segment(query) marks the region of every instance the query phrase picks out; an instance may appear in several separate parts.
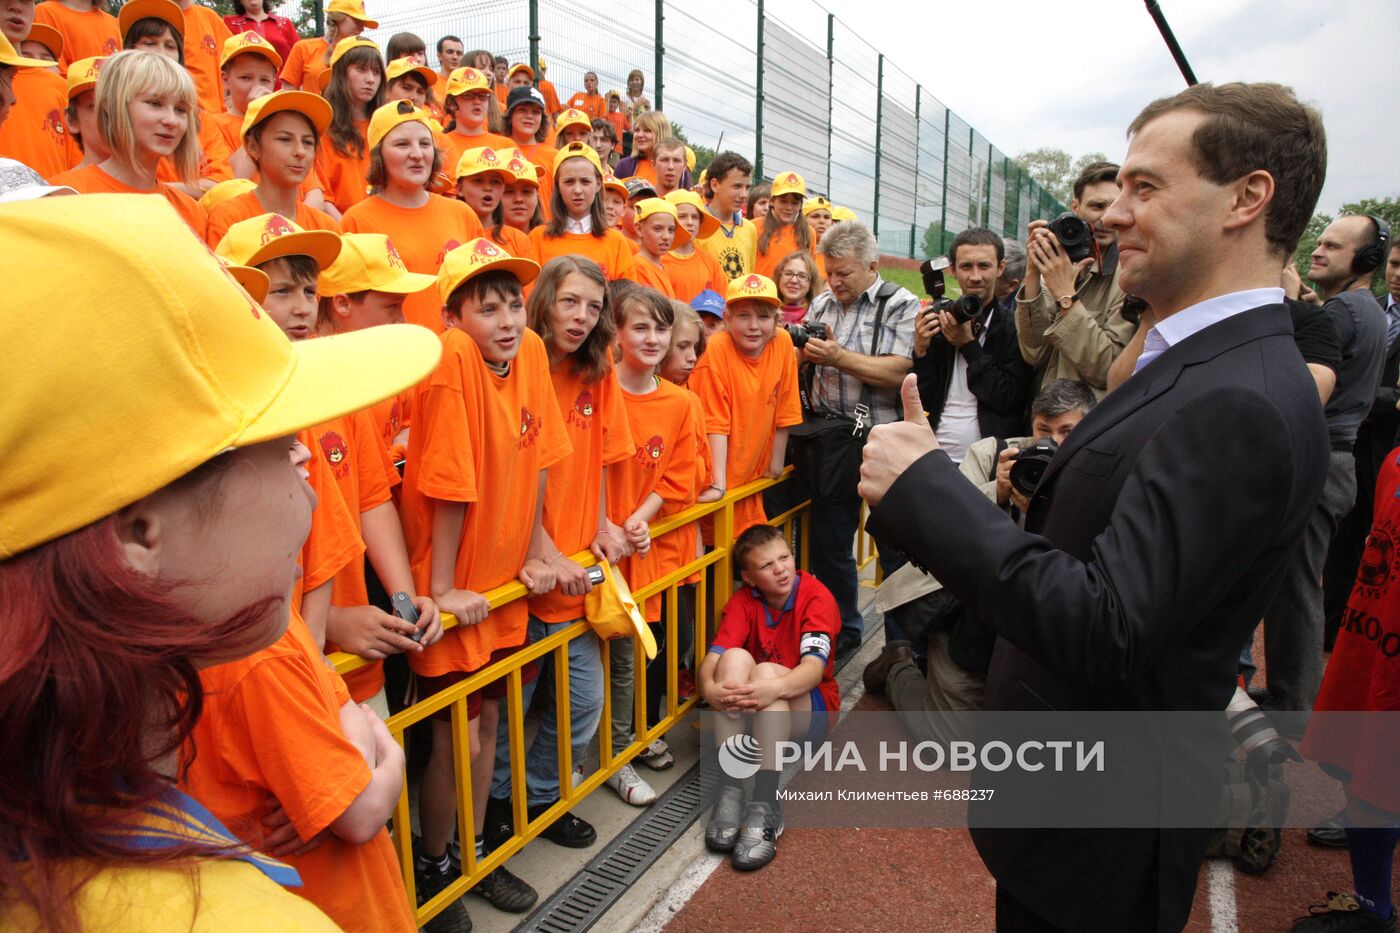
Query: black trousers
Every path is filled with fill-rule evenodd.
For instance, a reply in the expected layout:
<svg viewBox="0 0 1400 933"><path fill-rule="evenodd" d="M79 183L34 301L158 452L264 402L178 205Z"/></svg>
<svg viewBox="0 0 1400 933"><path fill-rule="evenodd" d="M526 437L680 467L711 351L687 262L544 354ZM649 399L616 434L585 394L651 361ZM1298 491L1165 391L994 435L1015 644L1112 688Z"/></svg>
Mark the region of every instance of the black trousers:
<svg viewBox="0 0 1400 933"><path fill-rule="evenodd" d="M1064 933L1062 928L1055 926L1038 915L1029 907L1009 893L1002 885L996 884L996 933Z"/></svg>

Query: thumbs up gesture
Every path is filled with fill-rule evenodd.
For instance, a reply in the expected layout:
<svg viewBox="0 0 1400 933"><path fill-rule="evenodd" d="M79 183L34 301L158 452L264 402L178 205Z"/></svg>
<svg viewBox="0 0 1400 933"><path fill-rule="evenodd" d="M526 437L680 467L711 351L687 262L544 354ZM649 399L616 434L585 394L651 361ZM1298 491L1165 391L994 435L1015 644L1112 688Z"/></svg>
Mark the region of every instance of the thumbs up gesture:
<svg viewBox="0 0 1400 933"><path fill-rule="evenodd" d="M917 377L912 373L905 376L901 389L904 412L904 421L874 427L864 448L859 492L872 508L877 505L892 485L909 466L928 453L939 447L922 405L917 386Z"/></svg>

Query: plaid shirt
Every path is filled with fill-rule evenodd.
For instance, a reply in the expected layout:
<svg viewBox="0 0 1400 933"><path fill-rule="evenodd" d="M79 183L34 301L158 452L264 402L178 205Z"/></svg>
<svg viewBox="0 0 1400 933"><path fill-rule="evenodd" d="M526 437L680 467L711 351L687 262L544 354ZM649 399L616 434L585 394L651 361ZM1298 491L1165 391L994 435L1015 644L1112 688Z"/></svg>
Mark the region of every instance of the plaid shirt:
<svg viewBox="0 0 1400 933"><path fill-rule="evenodd" d="M849 351L870 355L877 307L876 293L884 281L877 276L873 284L856 298L851 307L845 309L829 290L813 300L806 321L825 323L832 332L834 339ZM875 349L876 356L893 355L912 359L915 322L920 308L920 299L901 287L887 302ZM846 374L832 366L820 365L815 367L810 403L814 410L853 417L865 386L856 376ZM903 418L902 403L898 390L871 386L869 405L874 425L897 421Z"/></svg>

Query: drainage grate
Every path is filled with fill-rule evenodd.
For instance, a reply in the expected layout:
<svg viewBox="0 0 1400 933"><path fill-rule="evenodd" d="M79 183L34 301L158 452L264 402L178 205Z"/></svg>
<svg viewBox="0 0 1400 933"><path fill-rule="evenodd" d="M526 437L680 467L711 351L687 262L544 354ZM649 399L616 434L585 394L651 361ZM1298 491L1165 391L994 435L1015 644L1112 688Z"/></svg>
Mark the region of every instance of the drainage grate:
<svg viewBox="0 0 1400 933"><path fill-rule="evenodd" d="M648 811L640 815L566 884L514 929L519 933L574 933L589 929L620 897L691 825L709 802L715 782L714 769L697 763L669 788Z"/></svg>

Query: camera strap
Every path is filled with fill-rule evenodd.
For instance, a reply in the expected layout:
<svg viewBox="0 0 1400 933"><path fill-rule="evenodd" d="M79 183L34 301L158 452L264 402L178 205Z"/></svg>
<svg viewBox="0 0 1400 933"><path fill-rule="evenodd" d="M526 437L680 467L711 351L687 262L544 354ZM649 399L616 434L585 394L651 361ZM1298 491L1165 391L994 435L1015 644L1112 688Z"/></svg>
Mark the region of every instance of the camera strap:
<svg viewBox="0 0 1400 933"><path fill-rule="evenodd" d="M888 302L902 288L897 283L884 281L876 293L876 311L869 353L872 357L877 355L880 334ZM863 382L860 400L854 410L854 423L853 434L861 434L874 425L871 419L871 401L872 389L868 384ZM809 364L805 369L799 391L804 411L815 412L813 385L815 366ZM831 334L835 337L835 327Z"/></svg>

